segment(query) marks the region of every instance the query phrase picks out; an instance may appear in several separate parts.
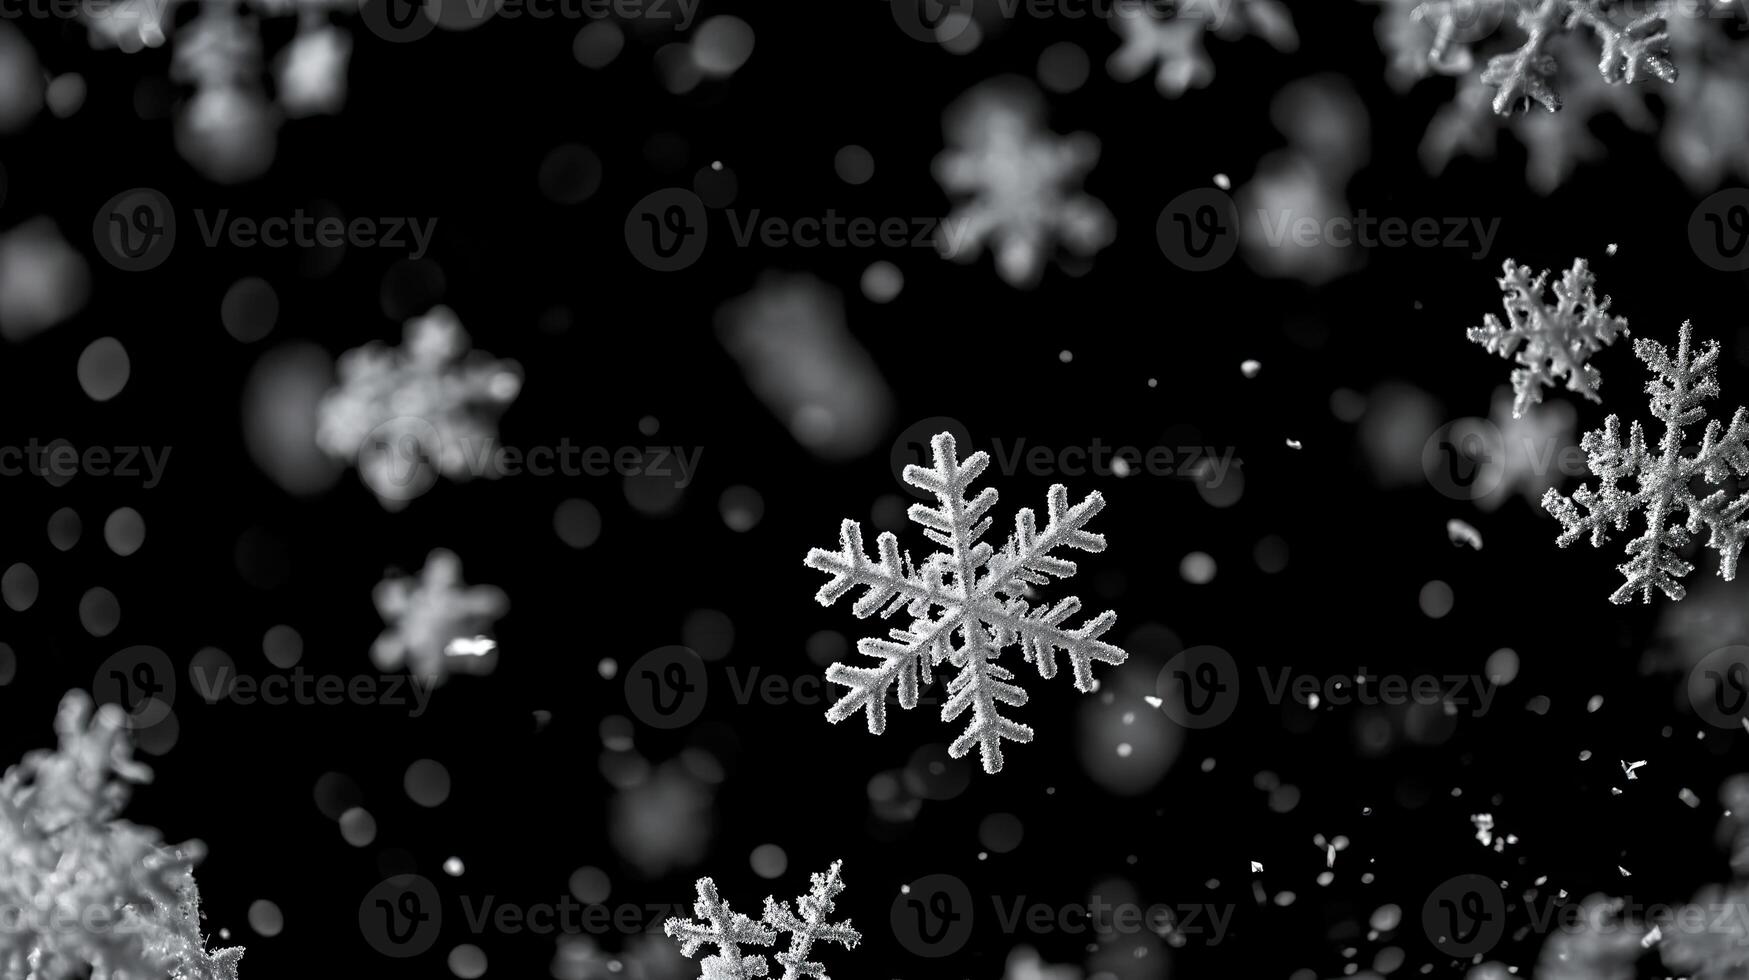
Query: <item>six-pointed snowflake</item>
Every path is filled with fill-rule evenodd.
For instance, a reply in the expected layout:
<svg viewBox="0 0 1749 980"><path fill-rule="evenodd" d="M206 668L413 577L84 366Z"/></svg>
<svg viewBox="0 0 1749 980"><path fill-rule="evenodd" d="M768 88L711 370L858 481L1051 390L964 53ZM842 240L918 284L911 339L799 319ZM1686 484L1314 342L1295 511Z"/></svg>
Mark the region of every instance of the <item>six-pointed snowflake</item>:
<svg viewBox="0 0 1749 980"><path fill-rule="evenodd" d="M797 899L795 913L788 904L766 897L762 922L732 911L718 895L714 881L709 877L698 879L694 911L703 924L676 917L668 919L663 928L666 935L679 941L683 955L694 957L702 946L715 946L719 952L701 960L702 980L741 980L768 975L769 965L763 954L743 954L741 946L771 946L782 933L791 935L789 949L774 954L783 971L778 980L800 980L804 977L829 980L822 963L807 960L816 942L835 942L853 950L862 938L848 920L838 924L827 920L835 909L835 898L846 888L840 876L842 861L835 861L825 873L812 874L810 894Z"/></svg>
<svg viewBox="0 0 1749 980"><path fill-rule="evenodd" d="M316 438L320 448L338 459L357 462L360 476L386 509L397 510L432 486L439 473L460 481L474 475L496 476L502 448L497 445L497 418L519 394L522 378L518 364L470 351L470 339L455 314L442 305L406 324L404 347L395 350L375 342L343 354L338 365L340 385L321 400Z"/></svg>
<svg viewBox="0 0 1749 980"><path fill-rule="evenodd" d="M1168 15L1156 13L1148 4L1138 4L1113 17L1113 26L1122 38L1122 47L1108 59L1108 71L1117 81L1132 81L1154 68L1157 87L1161 94L1174 99L1190 89L1206 87L1214 78L1214 66L1203 45L1203 34L1210 31L1230 42L1251 33L1263 38L1281 52L1292 52L1298 48L1298 35L1286 6L1273 0L1185 0Z"/></svg>
<svg viewBox="0 0 1749 980"><path fill-rule="evenodd" d="M943 222L938 244L943 255L961 262L975 261L987 245L995 254L999 273L1011 286L1028 287L1037 284L1053 245L1059 241L1076 256L1092 256L1115 239L1115 221L1104 204L1074 188L1099 159L1099 140L1086 132L1060 138L1042 128L1043 103L1035 89L1015 81L1001 80L974 89L948 110L945 128L949 146L934 162L935 177L949 195L963 199Z"/></svg>
<svg viewBox="0 0 1749 980"><path fill-rule="evenodd" d="M859 639L858 652L880 662L871 668L833 663L826 674L831 682L850 688L826 713L834 724L863 710L870 733L884 731L887 700L896 686L900 707L913 709L934 668L948 663L958 671L948 685L942 720L948 723L970 712L968 727L949 747L951 757L961 758L977 745L988 774L1002 770L1001 741L1030 742L1033 729L1002 716L999 705L1023 706L1028 695L997 661L1006 646L1020 645L1024 658L1047 680L1056 674L1058 649L1068 653L1078 691L1093 691L1092 663L1123 664L1126 652L1099 639L1115 622L1115 612L1103 612L1074 629L1064 625L1082 606L1075 596L1036 610L1026 598L1028 587L1075 574L1075 563L1051 554L1061 547L1101 553L1106 539L1082 529L1105 504L1096 491L1071 508L1064 485L1052 485L1047 494L1047 524L1041 533L1029 508L1017 512L1014 532L999 551L980 539L993 523L987 515L999 498L996 489L986 488L969 501L964 495L990 462L982 450L960 462L952 435L943 432L932 439L934 466L907 465L904 481L935 496L940 505L912 504L908 514L942 550L915 564L891 532L879 535L876 560L865 554L860 524L844 520L838 550L812 549L805 565L833 576L816 594L817 601L828 606L860 585L867 590L852 606L858 618L906 611L912 624L891 630L890 639Z"/></svg>
<svg viewBox="0 0 1749 980"><path fill-rule="evenodd" d="M453 553L442 549L432 552L419 576L388 579L377 585L373 597L379 613L389 628L380 635L370 651L374 665L389 671L405 663L412 674L421 680L435 684L451 673L489 674L496 664L496 645L489 635L492 624L508 610L508 599L502 590L489 586L467 587L462 583L460 559Z"/></svg>
<svg viewBox="0 0 1749 980"><path fill-rule="evenodd" d="M1651 397L1650 413L1665 425L1664 437L1650 450L1640 423L1633 422L1624 447L1617 415L1607 417L1604 428L1586 433L1581 444L1589 456L1589 468L1601 481L1597 491L1583 486L1570 499L1551 489L1544 495L1543 506L1565 526L1556 543L1565 548L1589 531L1593 547L1606 543L1610 529L1623 531L1634 512L1643 512L1647 531L1626 546L1629 561L1617 567L1627 580L1609 597L1613 603L1626 603L1636 592L1648 603L1655 587L1675 601L1687 593L1680 581L1693 567L1678 552L1702 526L1711 533L1706 545L1719 551L1719 575L1732 581L1749 527L1742 517L1749 504L1749 493L1732 498L1724 489L1698 499L1691 485L1697 479L1720 485L1730 473L1749 475L1749 412L1739 406L1727 427L1708 419L1700 444L1690 456L1685 449L1685 430L1707 417L1701 402L1720 393L1715 371L1720 349L1713 340L1697 355L1691 348L1691 326L1684 322L1674 360L1664 346L1649 340L1636 341L1635 353L1655 375L1645 389ZM1638 484L1631 490L1616 485L1629 477Z"/></svg>
<svg viewBox="0 0 1749 980"><path fill-rule="evenodd" d="M1609 314L1610 297L1596 298L1594 278L1584 260L1579 258L1554 287L1555 304L1545 302L1544 292L1550 272L1545 271L1532 278L1529 269L1507 259L1502 277L1497 281L1505 293L1503 302L1509 322L1504 324L1492 314L1486 316L1482 327L1469 328L1468 339L1505 358L1514 359L1520 366L1510 374L1515 393L1514 416L1521 415L1531 406L1542 402L1542 389L1565 377L1567 389L1595 402L1600 401L1595 390L1602 380L1598 371L1586 362L1590 355L1628 332L1627 319Z"/></svg>

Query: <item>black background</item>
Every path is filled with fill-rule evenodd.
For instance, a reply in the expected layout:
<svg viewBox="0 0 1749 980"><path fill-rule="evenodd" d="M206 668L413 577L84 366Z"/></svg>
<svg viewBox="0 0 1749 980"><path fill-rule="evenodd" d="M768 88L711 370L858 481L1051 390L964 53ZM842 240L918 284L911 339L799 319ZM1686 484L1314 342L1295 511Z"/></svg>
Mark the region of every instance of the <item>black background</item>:
<svg viewBox="0 0 1749 980"><path fill-rule="evenodd" d="M1695 195L1665 168L1649 138L1600 125L1610 155L1546 198L1525 188L1520 148L1428 178L1415 157L1424 122L1453 87L1442 79L1392 93L1364 3L1295 4L1299 52L1210 39L1216 82L1177 101L1102 72L1117 39L1101 21L1014 23L966 57L908 39L878 0L800 5L706 3L750 22L759 44L742 71L677 97L659 85L650 60L665 35L638 36L600 73L571 58L575 22L505 21L396 46L356 28L346 113L286 125L273 171L241 188L205 183L173 151L168 120L137 118L135 85L167 74L165 53L89 52L73 25L21 22L51 72L82 71L92 88L82 112L3 139L3 227L47 213L93 262L95 296L73 321L3 352L7 438L174 447L166 481L6 479L2 559L29 562L44 582L37 604L0 622L20 668L0 694L5 759L49 742L55 702L116 649L142 642L181 663L209 644L257 670L261 632L279 622L301 631L307 671L358 674L380 625L369 595L387 568L413 569L437 545L462 554L467 581L501 586L512 598L495 675L451 681L422 719L373 707L179 705L180 739L128 816L211 848L198 874L209 926L248 946L246 976L442 975L445 948L474 941L492 958L489 976L542 975L553 952L549 937L452 934L421 958L383 959L358 934L358 900L389 871L413 866L451 893L554 902L580 864L607 870L616 902L687 902L695 876L711 874L740 911L805 891L806 874L842 857L850 887L838 905L866 934L859 951L822 953L834 976L998 976L1010 945L1033 943L1053 962L1082 962L1087 935L1004 936L986 918L965 952L940 963L913 958L893 939L886 914L901 884L931 873L957 874L974 892L1074 903L1106 876L1128 877L1144 901L1236 903L1235 933L1215 946L1196 940L1138 976L1335 974L1393 942L1437 975L1463 969L1421 936L1418 911L1432 886L1461 873L1672 902L1725 875L1714 795L1746 736L1710 730L1683 707L1681 674L1642 674L1659 608L1609 605L1619 548L1556 550L1554 521L1517 500L1486 516L1425 486L1381 490L1329 393L1400 379L1428 391L1449 418L1483 414L1509 367L1464 341L1462 330L1497 308L1500 258L1559 268L1584 255L1639 335L1671 342L1683 318L1726 345L1720 415L1745 398L1742 275L1713 271L1687 245ZM800 559L895 488L885 451L834 465L807 455L753 396L712 332L712 312L771 268L808 270L847 294L850 325L898 396L894 429L941 414L989 436L1041 444L1232 445L1245 463L1243 501L1217 511L1184 480L1071 478L1072 497L1099 489L1109 549L1052 592L1118 611L1117 641L1156 670L1172 645L1124 643L1143 623L1231 651L1240 663L1331 672L1477 672L1490 651L1511 645L1524 666L1485 718L1460 717L1445 739L1364 753L1356 737L1364 711L1246 703L1228 725L1190 734L1167 778L1138 798L1112 797L1083 775L1075 749L1077 696L1064 679L1028 682L1034 744L1009 748L1007 769L895 828L869 816L868 779L953 734L925 711L894 714L883 737L823 722L820 706L711 703L697 726L675 734L637 729L638 751L656 761L701 744L726 760L709 860L650 882L619 865L608 841L601 719L625 713L623 685L596 670L680 640L688 612L717 608L736 624L730 662L804 674L809 634L873 635L873 627L809 600L820 580ZM458 312L480 348L524 365L526 388L501 425L506 443L702 446L701 476L671 517L640 516L615 478L445 482L398 514L385 513L351 473L319 499L290 498L249 462L237 416L244 376L266 348L298 338L338 352L399 334L401 320L439 298ZM1103 154L1085 186L1116 213L1119 237L1080 278L1052 268L1033 292L920 251L711 249L693 269L663 277L627 254L621 222L636 200L720 160L738 179L737 206L779 213L935 217L949 206L930 174L945 106L983 78L1031 71L1040 49L1061 38L1083 44L1096 66L1088 86L1049 100L1052 129L1097 133ZM1196 275L1163 262L1153 225L1166 201L1225 172L1240 184L1281 140L1266 111L1282 84L1323 71L1346 77L1372 112L1372 160L1349 187L1350 204L1382 214L1501 217L1500 242L1485 260L1452 249L1372 249L1361 272L1320 289L1258 278L1239 261ZM159 270L123 274L97 260L85 229L104 200L143 184L179 205L275 215L326 200L346 214L437 216L431 263L412 274L387 255L355 250L325 276L305 277L295 251L202 249L192 233ZM283 308L272 337L243 346L220 327L219 298L243 274L274 282ZM601 191L569 208L543 199L534 176L547 150L584 142L605 162ZM327 770L356 779L382 831L371 848L349 848L311 794ZM127 345L133 378L117 400L94 406L73 378L78 351L106 333ZM1642 372L1624 342L1600 355L1609 410L1643 419ZM439 758L456 780L450 803L423 811L399 790L408 762ZM575 552L553 535L553 507L580 495L602 510L602 540ZM126 504L146 517L146 547L124 559L102 547L102 516ZM121 628L98 640L78 626L78 597L96 584L121 597ZM725 529L715 499L735 483L759 489L766 518L748 535ZM1018 814L1027 832L1019 850L980 861L977 825L991 812ZM885 307L861 299L856 278L877 257L904 268L905 293ZM874 152L875 180L852 188L833 175L832 154L849 142ZM1001 477L1000 528L1018 506L1040 507L1049 478ZM78 509L87 531L70 554L50 548L43 524L62 505ZM244 912L257 897L279 903L288 925L276 939L252 935ZM745 856L763 842L784 847L790 870L771 883L752 874ZM1468 815L1484 810L1519 841L1498 855L1476 843ZM1435 622L1416 605L1423 582L1452 585L1456 610ZM1392 902L1405 912L1394 938L1363 939L1371 910ZM1292 553L1280 575L1260 572L1252 548L1273 533ZM1184 583L1177 563L1196 549L1220 563L1211 585ZM1529 969L1541 938L1509 937L1493 957ZM1300 788L1298 806L1275 813L1259 772ZM1350 838L1329 887L1315 834ZM1485 550L1452 548L1446 518L1477 524ZM1251 880L1298 895L1287 907L1256 905ZM647 148L673 134L685 159L664 170ZM240 574L238 540L269 543L246 562L278 573ZM1617 759L1649 760L1636 782L1623 781ZM459 880L438 869L454 853L468 866ZM1582 430L1607 412L1579 402Z"/></svg>

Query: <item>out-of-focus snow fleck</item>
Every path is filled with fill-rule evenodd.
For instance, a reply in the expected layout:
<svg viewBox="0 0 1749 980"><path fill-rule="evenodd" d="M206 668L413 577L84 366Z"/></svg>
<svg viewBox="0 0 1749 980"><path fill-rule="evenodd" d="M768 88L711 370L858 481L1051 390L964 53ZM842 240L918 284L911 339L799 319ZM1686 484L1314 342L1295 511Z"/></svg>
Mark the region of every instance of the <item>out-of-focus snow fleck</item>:
<svg viewBox="0 0 1749 980"><path fill-rule="evenodd" d="M378 585L372 597L387 627L372 647L371 659L380 670L394 670L405 664L410 673L426 682L436 684L452 673L490 674L498 660L495 644L478 655L458 655L453 652L456 639L466 639L477 649L481 638L489 636L493 624L508 610L508 598L500 588L482 586L468 587L462 581L460 559L452 552L440 549L432 552L418 577L389 578Z"/></svg>
<svg viewBox="0 0 1749 980"><path fill-rule="evenodd" d="M1446 528L1449 540L1455 546L1467 545L1477 551L1482 550L1483 542L1480 532L1473 526L1462 520L1453 518L1447 521Z"/></svg>
<svg viewBox="0 0 1749 980"><path fill-rule="evenodd" d="M91 285L89 268L81 255L69 246L50 218L38 216L0 235L0 339L17 342L58 324L77 313L87 302ZM1 22L0 29L11 29Z"/></svg>

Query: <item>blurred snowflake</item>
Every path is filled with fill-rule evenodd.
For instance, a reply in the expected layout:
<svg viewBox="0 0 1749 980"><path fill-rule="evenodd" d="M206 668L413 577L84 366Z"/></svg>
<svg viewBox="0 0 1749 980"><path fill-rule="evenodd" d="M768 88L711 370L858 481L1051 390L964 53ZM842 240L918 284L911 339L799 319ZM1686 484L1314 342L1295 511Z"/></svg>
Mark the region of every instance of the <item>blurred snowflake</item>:
<svg viewBox="0 0 1749 980"><path fill-rule="evenodd" d="M205 854L198 840L166 848L155 830L118 819L136 785L151 781L151 768L133 759L125 712L110 704L95 710L88 695L74 690L62 700L56 720L58 748L30 752L0 778L0 906L7 914L6 928L0 930L0 977L59 980L87 977L139 978L169 977L173 980L235 980L243 949L238 947L207 952L200 930L199 892L191 869Z"/></svg>
<svg viewBox="0 0 1749 980"><path fill-rule="evenodd" d="M466 587L461 580L461 562L454 553L440 549L432 552L419 576L387 579L377 586L372 598L388 629L379 636L371 651L372 662L381 670L393 670L405 664L416 679L436 684L452 673L487 674L496 667L497 647L489 636L492 625L509 609L505 592L495 587Z"/></svg>
<svg viewBox="0 0 1749 980"><path fill-rule="evenodd" d="M1595 389L1602 382L1599 371L1587 363L1589 356L1628 332L1627 319L1609 314L1610 297L1597 298L1594 278L1584 259L1578 259L1553 287L1554 304L1543 299L1550 273L1546 270L1533 278L1529 269L1508 259L1498 283L1503 291L1507 324L1489 313L1482 326L1469 328L1467 339L1504 358L1515 360L1519 367L1512 371L1511 380L1516 396L1513 408L1515 418L1542 401L1543 390L1565 377L1567 390L1599 403Z"/></svg>
<svg viewBox="0 0 1749 980"><path fill-rule="evenodd" d="M1099 140L1086 132L1060 138L1043 129L1044 102L1035 87L1019 79L1004 78L975 87L948 109L944 124L948 146L934 161L935 177L950 196L962 199L943 222L939 242L943 255L961 262L975 261L987 246L995 253L999 273L1011 286L1036 286L1053 244L1059 240L1073 255L1088 258L1115 240L1115 221L1104 204L1074 188L1099 159Z"/></svg>
<svg viewBox="0 0 1749 980"><path fill-rule="evenodd" d="M356 461L361 478L387 510L397 510L433 486L439 473L459 481L475 475L495 476L500 470L496 420L519 394L523 378L518 364L468 350L472 342L455 314L442 305L406 324L404 346L397 349L375 342L343 354L338 363L339 386L324 396L318 410L317 443L326 453L344 462Z"/></svg>
<svg viewBox="0 0 1749 980"><path fill-rule="evenodd" d="M1636 592L1648 603L1655 587L1673 600L1681 600L1687 592L1679 580L1694 568L1678 552L1702 526L1711 531L1707 546L1719 551L1719 577L1731 582L1749 527L1743 516L1749 508L1749 493L1730 500L1726 489L1701 499L1690 487L1698 477L1710 484L1724 484L1731 472L1740 477L1749 473L1749 411L1738 407L1728 427L1708 419L1701 442L1692 455L1686 455L1684 430L1707 417L1701 403L1720 394L1715 372L1720 348L1713 340L1697 355L1691 350L1691 324L1683 323L1675 359L1665 347L1647 339L1636 342L1635 353L1655 375L1646 390L1651 397L1651 414L1666 426L1655 453L1648 451L1641 423L1633 422L1624 447L1617 415L1607 417L1604 429L1587 432L1582 440L1591 472L1601 480L1597 491L1582 486L1570 499L1551 489L1544 497L1543 506L1564 525L1556 544L1564 548L1589 531L1594 548L1605 544L1611 528L1622 531L1635 511L1643 511L1647 531L1627 545L1629 561L1617 567L1627 580L1610 597L1611 603L1626 603ZM1638 489L1625 491L1616 483L1632 476ZM1680 512L1687 512L1687 523L1666 523Z"/></svg>
<svg viewBox="0 0 1749 980"><path fill-rule="evenodd" d="M1287 7L1276 0L1188 0L1169 12L1160 12L1144 2L1124 9L1111 19L1123 45L1108 60L1107 70L1117 81L1133 81L1153 68L1158 90L1166 97L1175 98L1194 88L1207 87L1216 73L1202 41L1208 31L1229 42L1251 35L1261 38L1283 53L1296 51L1300 40Z"/></svg>
<svg viewBox="0 0 1749 980"><path fill-rule="evenodd" d="M986 488L972 501L963 496L991 460L982 450L960 462L953 436L943 432L932 439L934 466L906 466L904 481L937 497L938 508L914 503L907 513L931 541L948 550L935 552L918 565L900 550L896 535L886 531L877 538L877 561L866 556L860 524L848 519L842 522L839 549L811 549L804 564L833 576L815 595L827 607L857 587L867 589L852 607L856 617L891 616L903 608L913 621L907 629L892 628L889 639L859 639L857 652L882 661L879 667L853 667L834 662L826 672L829 681L850 688L826 714L834 724L863 710L870 733L884 732L887 700L896 684L901 708L914 708L934 666L951 663L958 672L949 683L941 720L948 723L971 711L968 727L949 747L949 756L959 759L978 746L986 773L1002 769L1001 741L1031 742L1033 729L1001 716L999 705L1024 706L1028 695L997 662L1006 646L1017 645L1043 678L1056 676L1058 649L1068 653L1078 691L1094 691L1092 663L1123 664L1126 652L1098 639L1115 624L1116 614L1105 611L1074 630L1062 625L1082 608L1079 598L1069 597L1046 609L1034 610L1026 597L1030 587L1075 574L1076 564L1050 554L1061 547L1096 553L1105 550L1105 538L1082 529L1105 505L1096 491L1071 508L1063 484L1052 485L1047 493L1048 525L1040 534L1030 508L1016 514L1014 533L999 552L980 539L993 523L987 515L999 498L995 488Z"/></svg>
<svg viewBox="0 0 1749 980"><path fill-rule="evenodd" d="M762 920L756 921L733 911L718 895L714 881L708 877L696 881L695 913L705 924L674 917L665 922L664 933L680 942L681 952L691 958L704 946L714 946L720 951L701 960L702 980L737 980L768 975L769 965L763 955L743 955L740 946L770 946L780 933L791 935L789 948L774 955L783 971L778 980L799 980L803 977L830 980L821 963L807 960L815 943L831 942L853 950L862 938L847 920L839 924L828 921L835 910L835 898L846 888L840 877L842 861L835 861L824 874L812 874L810 894L797 899L795 913L787 904L767 896Z"/></svg>

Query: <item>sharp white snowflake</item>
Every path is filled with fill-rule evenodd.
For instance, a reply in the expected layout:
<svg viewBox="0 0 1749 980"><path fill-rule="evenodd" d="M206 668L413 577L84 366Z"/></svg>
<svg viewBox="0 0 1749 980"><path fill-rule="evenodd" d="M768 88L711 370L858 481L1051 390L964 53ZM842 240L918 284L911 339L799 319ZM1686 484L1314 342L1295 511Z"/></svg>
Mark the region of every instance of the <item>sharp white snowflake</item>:
<svg viewBox="0 0 1749 980"><path fill-rule="evenodd" d="M999 498L995 488L986 488L970 501L964 495L989 464L989 455L979 450L961 463L953 436L944 432L933 437L933 467L906 466L904 481L936 497L940 505L912 504L907 515L942 549L916 564L891 532L878 536L876 560L865 555L861 526L854 520L842 521L838 550L812 549L804 564L832 576L815 597L827 607L859 586L867 589L851 608L858 618L907 612L911 625L890 630L890 639L859 639L857 652L878 662L877 666L830 665L827 679L850 689L826 713L834 724L863 711L871 734L885 731L887 702L896 688L901 708L914 708L935 667L950 665L958 672L948 683L941 719L949 723L970 712L967 728L948 748L952 758L963 758L975 745L987 773L998 773L1003 766L1002 741L1031 742L1033 729L1001 715L1001 706L1023 707L1029 697L998 661L1005 647L1016 645L1044 679L1056 676L1058 649L1067 652L1078 691L1094 691L1093 664L1122 665L1128 654L1099 639L1115 624L1116 614L1106 610L1074 629L1064 624L1082 608L1078 597L1035 609L1027 597L1029 587L1074 575L1077 565L1052 553L1064 547L1098 554L1107 546L1104 537L1083 530L1105 503L1096 491L1071 508L1064 485L1052 485L1047 494L1047 525L1041 533L1030 508L1017 512L1014 532L999 551L980 539L993 523L988 514Z"/></svg>
<svg viewBox="0 0 1749 980"><path fill-rule="evenodd" d="M789 949L774 954L783 971L777 980L799 980L803 977L830 980L822 963L808 960L816 943L831 942L854 950L862 936L849 922L835 923L828 921L835 910L835 898L846 888L840 876L842 861L835 861L826 872L811 875L811 893L796 900L796 911L792 912L788 903L766 897L763 920L757 921L734 911L719 897L714 881L709 877L698 879L694 912L703 924L674 916L663 925L665 934L679 941L683 955L693 958L705 945L717 948L718 952L701 960L701 980L739 980L767 976L770 966L763 954L743 954L742 946L771 947L781 933L790 935Z"/></svg>
<svg viewBox="0 0 1749 980"><path fill-rule="evenodd" d="M475 475L496 476L502 449L497 443L497 419L517 397L523 381L519 365L470 350L471 340L454 313L441 305L406 324L404 346L397 349L375 342L343 354L338 362L339 386L324 396L318 410L317 443L325 452L343 461L356 461L361 478L387 510L398 510L434 485L439 473L459 481Z"/></svg>
<svg viewBox="0 0 1749 980"><path fill-rule="evenodd" d="M1107 69L1116 80L1129 82L1154 69L1157 89L1168 98L1178 97L1191 89L1206 87L1215 77L1214 65L1204 47L1203 36L1210 31L1228 42L1249 35L1260 36L1279 51L1292 52L1298 48L1298 35L1286 6L1274 0L1186 0L1169 13L1157 12L1145 3L1129 8L1127 13L1111 18L1123 44L1108 60Z"/></svg>
<svg viewBox="0 0 1749 980"><path fill-rule="evenodd" d="M1610 84L1630 84L1651 77L1674 83L1678 72L1668 57L1668 36L1663 29L1672 6L1669 0L1656 0L1648 4L1609 3L1596 0L1519 0L1516 9L1516 26L1527 36L1523 44L1511 53L1494 56L1482 74L1482 81L1497 90L1492 104L1496 113L1507 114L1520 105L1534 102L1553 112L1562 108L1562 99L1554 84L1559 61L1547 48L1557 39L1583 25L1596 35L1602 49L1597 71Z"/></svg>
<svg viewBox="0 0 1749 980"><path fill-rule="evenodd" d="M1569 499L1551 488L1542 505L1564 525L1556 544L1564 548L1589 532L1594 548L1605 544L1610 530L1624 531L1635 512L1642 512L1647 531L1626 546L1629 561L1617 567L1627 581L1609 597L1613 603L1626 603L1636 592L1648 603L1655 588L1673 600L1681 600L1687 592L1680 580L1694 568L1678 552L1704 526L1711 533L1705 545L1719 552L1719 575L1732 581L1749 527L1742 517L1749 504L1749 493L1734 498L1724 488L1700 499L1691 486L1698 478L1715 485L1749 473L1749 413L1739 406L1727 427L1708 419L1700 444L1690 456L1685 449L1685 430L1707 417L1702 402L1720 395L1716 374L1719 346L1712 340L1697 355L1692 348L1690 323L1683 324L1675 357L1661 344L1643 339L1635 343L1635 353L1655 375L1645 389L1651 397L1650 413L1666 427L1655 451L1649 451L1641 424L1633 422L1624 446L1618 416L1608 416L1603 429L1587 432L1582 440L1591 473L1601 480L1596 490L1583 486ZM1638 487L1629 491L1616 484L1633 477Z"/></svg>
<svg viewBox="0 0 1749 980"><path fill-rule="evenodd" d="M1529 268L1507 259L1499 283L1508 320L1507 324L1488 314L1482 326L1468 329L1468 339L1520 365L1510 376L1516 396L1513 409L1515 418L1542 401L1543 389L1564 378L1567 389L1597 403L1596 388L1602 381L1599 371L1587 363L1589 356L1628 332L1627 319L1609 314L1610 297L1596 298L1594 278L1584 259L1578 259L1554 287L1555 302L1551 305L1543 297L1549 274L1547 270L1532 278Z"/></svg>
<svg viewBox="0 0 1749 980"><path fill-rule="evenodd" d="M948 110L944 127L949 147L933 161L935 177L949 195L960 200L942 224L938 242L941 254L960 262L975 261L987 246L994 252L999 273L1012 286L1031 287L1041 279L1045 262L1058 242L1077 257L1090 257L1115 240L1115 220L1102 202L1078 190L1078 184L1099 159L1099 140L1086 132L1060 137L1043 128L1044 101L1029 83L1004 78L972 89Z"/></svg>
<svg viewBox="0 0 1749 980"><path fill-rule="evenodd" d="M405 665L416 678L435 684L451 673L489 674L495 667L497 646L489 637L492 625L508 610L508 597L498 588L486 586L467 587L462 581L460 560L454 553L441 549L432 552L419 576L387 579L377 586L372 598L387 627L371 648L372 661L379 669L392 670Z"/></svg>

